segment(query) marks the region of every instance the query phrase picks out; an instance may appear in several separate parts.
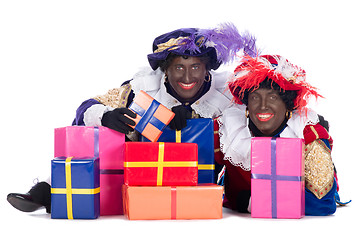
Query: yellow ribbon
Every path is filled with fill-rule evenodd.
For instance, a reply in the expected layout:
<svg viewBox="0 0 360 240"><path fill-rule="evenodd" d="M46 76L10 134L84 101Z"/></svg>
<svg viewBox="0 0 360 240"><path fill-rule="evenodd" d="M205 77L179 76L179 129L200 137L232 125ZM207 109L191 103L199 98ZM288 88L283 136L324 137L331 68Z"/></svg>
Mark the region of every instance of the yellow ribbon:
<svg viewBox="0 0 360 240"><path fill-rule="evenodd" d="M51 193L54 194L66 194L67 206L67 213L68 219L73 219L72 195L73 194L95 194L100 193L100 186L99 188L91 189L72 189L71 174L71 161L73 157L67 157L65 161L65 172L66 188L51 188Z"/></svg>
<svg viewBox="0 0 360 240"><path fill-rule="evenodd" d="M201 170L213 170L215 169L215 165L213 164L198 164L198 169Z"/></svg>
<svg viewBox="0 0 360 240"><path fill-rule="evenodd" d="M198 165L196 161L178 161L180 162L174 161L168 161L164 162L161 162L159 165L159 162L124 162L124 166L127 167L160 167L158 166L165 167L197 167Z"/></svg>
<svg viewBox="0 0 360 240"><path fill-rule="evenodd" d="M95 194L100 193L100 186L99 188L91 189L71 189L71 194ZM52 188L51 191L52 194L67 194L68 192L68 190L63 188Z"/></svg>
<svg viewBox="0 0 360 240"><path fill-rule="evenodd" d="M66 193L67 205L67 209L68 219L73 219L72 202L71 185L72 187L71 178L71 161L72 157L68 157L65 161L65 167L66 185Z"/></svg>
<svg viewBox="0 0 360 240"><path fill-rule="evenodd" d="M215 165L213 164L198 164L198 170L213 170L215 169ZM181 130L177 130L176 129L175 134L176 143L181 143Z"/></svg>
<svg viewBox="0 0 360 240"><path fill-rule="evenodd" d="M165 143L161 142L159 144L158 162L158 166L157 181L157 186L161 186L162 184L163 175L164 159L164 144Z"/></svg>
<svg viewBox="0 0 360 240"><path fill-rule="evenodd" d="M156 167L158 168L157 177L157 186L162 186L163 172L163 168L166 167L197 167L199 162L195 161L165 161L164 163L164 149L165 147L164 142L159 142L158 161L156 162L124 162L124 167Z"/></svg>
<svg viewBox="0 0 360 240"><path fill-rule="evenodd" d="M176 143L181 143L181 130L176 130L175 134L176 138Z"/></svg>

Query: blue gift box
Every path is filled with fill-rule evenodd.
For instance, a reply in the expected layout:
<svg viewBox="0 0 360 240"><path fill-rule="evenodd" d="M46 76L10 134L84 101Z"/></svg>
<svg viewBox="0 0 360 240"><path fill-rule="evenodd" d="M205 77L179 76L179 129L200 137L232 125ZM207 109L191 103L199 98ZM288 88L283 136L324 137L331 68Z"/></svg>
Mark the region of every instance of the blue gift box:
<svg viewBox="0 0 360 240"><path fill-rule="evenodd" d="M192 143L196 143L198 146L198 183L215 183L214 175L214 171L215 167L214 162L214 129L213 120L209 118L201 118L197 119L188 119L186 127L179 131L173 130L168 126L164 129L162 134L156 142L171 142ZM142 136L141 136L140 140L144 142L149 142L149 140Z"/></svg>
<svg viewBox="0 0 360 240"><path fill-rule="evenodd" d="M98 218L100 210L100 186L99 163L99 158L81 159L75 159L71 157L66 158L62 157L60 158L56 158L52 160L51 167L51 218L60 219L94 219Z"/></svg>

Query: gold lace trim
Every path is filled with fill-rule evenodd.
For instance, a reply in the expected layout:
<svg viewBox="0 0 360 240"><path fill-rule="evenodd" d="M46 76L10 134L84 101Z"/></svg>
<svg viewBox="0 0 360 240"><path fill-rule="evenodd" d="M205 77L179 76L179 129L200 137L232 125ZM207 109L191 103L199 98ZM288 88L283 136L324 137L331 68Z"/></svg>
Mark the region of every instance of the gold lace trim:
<svg viewBox="0 0 360 240"><path fill-rule="evenodd" d="M128 99L128 97L131 91L131 84L127 84L120 87L121 88L116 88L109 90L106 94L97 96L94 99L107 106L114 107L112 108L117 108L126 107Z"/></svg>
<svg viewBox="0 0 360 240"><path fill-rule="evenodd" d="M318 139L305 146L305 178L306 186L319 200L323 197L330 191L333 186L334 182L334 167L331 156L331 150L320 140Z"/></svg>

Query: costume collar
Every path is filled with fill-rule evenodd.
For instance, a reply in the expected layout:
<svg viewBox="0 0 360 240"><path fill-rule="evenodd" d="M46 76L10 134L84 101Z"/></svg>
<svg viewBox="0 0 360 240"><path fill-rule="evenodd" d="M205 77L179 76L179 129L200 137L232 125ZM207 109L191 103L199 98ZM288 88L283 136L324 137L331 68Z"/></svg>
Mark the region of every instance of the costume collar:
<svg viewBox="0 0 360 240"><path fill-rule="evenodd" d="M231 102L231 98L230 93L225 93L225 83L229 76L228 72L217 73L210 71L212 75L212 81L208 90L204 89L203 95L198 98L195 102L189 105L196 113L205 118L213 118L219 116L223 110L227 108ZM173 107L182 104L177 99L168 93L164 83L165 82L164 73L159 70L154 71L149 68L145 68L136 74L131 82L132 89L135 95L142 89L170 110Z"/></svg>
<svg viewBox="0 0 360 240"><path fill-rule="evenodd" d="M224 160L228 160L235 166L241 167L244 171L250 171L251 143L252 134L249 128L249 119L245 117L246 108L244 105L234 104L224 110L222 115L218 118L220 142L220 148L224 156ZM294 111L291 118L286 123L283 130L280 129L279 133L275 133L280 137L289 138L304 138L303 131L306 125L314 125L318 123L318 118L317 113L309 109L308 110L307 116L300 116L297 111Z"/></svg>

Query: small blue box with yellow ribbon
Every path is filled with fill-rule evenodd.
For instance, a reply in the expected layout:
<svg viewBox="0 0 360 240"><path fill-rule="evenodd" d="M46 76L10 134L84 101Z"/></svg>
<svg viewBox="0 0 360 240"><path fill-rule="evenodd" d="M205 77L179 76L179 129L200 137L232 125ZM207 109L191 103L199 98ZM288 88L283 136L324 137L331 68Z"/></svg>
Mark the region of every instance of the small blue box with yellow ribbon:
<svg viewBox="0 0 360 240"><path fill-rule="evenodd" d="M214 155L214 127L213 120L209 118L201 118L197 119L187 119L187 126L181 130L176 131L167 126L164 130L162 134L157 141L160 142L167 142L190 143L196 143L198 146L198 183L215 183L214 172L215 168ZM142 136L140 140L144 142L148 142L149 140Z"/></svg>
<svg viewBox="0 0 360 240"><path fill-rule="evenodd" d="M98 218L100 210L100 187L99 164L99 158L75 159L71 157L59 157L52 160L51 167L51 218L56 219L94 219Z"/></svg>

